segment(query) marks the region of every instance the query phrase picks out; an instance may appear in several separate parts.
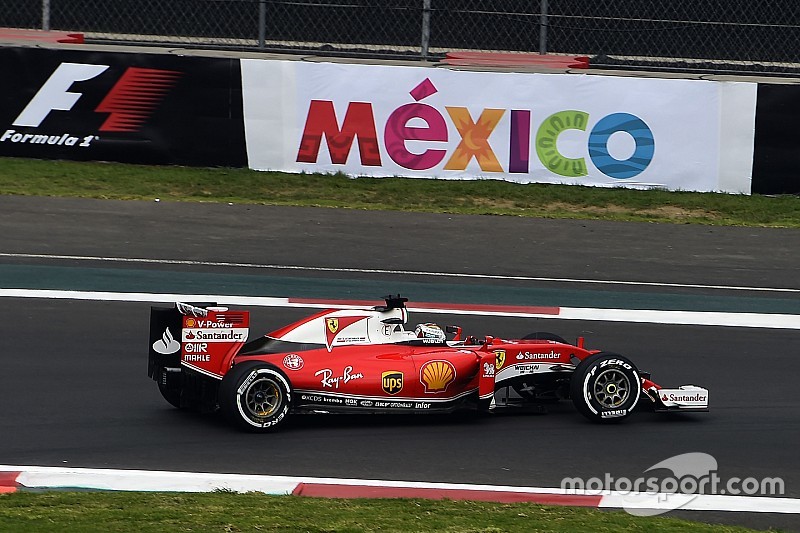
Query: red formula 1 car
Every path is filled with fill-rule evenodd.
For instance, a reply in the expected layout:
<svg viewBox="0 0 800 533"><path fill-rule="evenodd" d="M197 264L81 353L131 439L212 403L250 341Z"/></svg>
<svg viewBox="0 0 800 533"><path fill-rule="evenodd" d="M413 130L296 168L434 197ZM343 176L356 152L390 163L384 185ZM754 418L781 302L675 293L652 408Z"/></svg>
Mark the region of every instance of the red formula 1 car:
<svg viewBox="0 0 800 533"><path fill-rule="evenodd" d="M178 304L168 308L151 308L149 371L165 399L176 407L220 411L226 418L243 429L262 432L279 426L289 414L307 412L429 413L469 409L491 412L532 407L540 411L545 403L570 398L578 411L592 422L614 422L628 417L639 403L658 411L708 411L708 390L691 385L668 389L655 384L628 359L616 353L585 349L582 337L574 345L550 333L534 333L520 339L462 337L461 327L451 325L443 330L435 324L419 324L413 332L404 327L408 319L406 298L387 296L384 304L373 308L325 310L248 342L250 313L204 304Z"/></svg>

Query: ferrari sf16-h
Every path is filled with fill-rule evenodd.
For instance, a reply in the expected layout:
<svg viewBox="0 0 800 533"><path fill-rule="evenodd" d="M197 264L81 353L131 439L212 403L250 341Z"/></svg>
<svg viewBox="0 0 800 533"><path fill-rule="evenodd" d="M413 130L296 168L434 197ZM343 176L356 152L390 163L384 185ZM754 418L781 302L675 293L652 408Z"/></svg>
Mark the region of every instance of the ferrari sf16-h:
<svg viewBox="0 0 800 533"><path fill-rule="evenodd" d="M587 349L581 337L573 344L552 333L531 333L519 339L464 336L461 327L420 324L413 330L405 329L408 321L407 298L387 296L384 305L360 309L333 309L323 311L249 341L249 312L204 304L178 303L171 307L152 307L148 375L155 380L163 397L175 407L221 412L232 424L254 432L269 431L281 425L289 414L302 413L431 413L467 409L489 413L530 408L541 412L548 403L569 399L583 416L597 423L618 422L628 417L638 405L659 412L708 411L708 390L691 384L669 389L656 384L629 359L617 353Z"/></svg>

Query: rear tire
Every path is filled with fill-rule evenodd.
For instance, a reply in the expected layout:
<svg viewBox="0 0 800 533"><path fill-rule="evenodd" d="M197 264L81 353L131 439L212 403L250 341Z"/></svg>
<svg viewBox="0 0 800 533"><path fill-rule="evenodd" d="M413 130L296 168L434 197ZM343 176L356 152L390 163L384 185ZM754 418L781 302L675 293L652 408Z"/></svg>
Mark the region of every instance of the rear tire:
<svg viewBox="0 0 800 533"><path fill-rule="evenodd" d="M164 382L168 376L167 371L163 369L159 371L157 383L160 392L165 400L173 406L177 408L181 408L181 387L171 387ZM178 376L179 380L180 376Z"/></svg>
<svg viewBox="0 0 800 533"><path fill-rule="evenodd" d="M284 421L289 411L291 396L291 387L287 378L273 366L258 362L250 362L234 366L222 380L219 391L219 404L222 414L228 421L242 429L253 432L265 432L273 430Z"/></svg>
<svg viewBox="0 0 800 533"><path fill-rule="evenodd" d="M600 423L618 422L628 417L634 410L641 394L641 382L638 371L630 360L618 354L610 352L601 352L585 359L578 365L571 379L570 388L570 395L577 410L590 421Z"/></svg>
<svg viewBox="0 0 800 533"><path fill-rule="evenodd" d="M525 336L520 340L549 340L565 344L569 344L564 338L556 334L551 333L547 332L534 332Z"/></svg>

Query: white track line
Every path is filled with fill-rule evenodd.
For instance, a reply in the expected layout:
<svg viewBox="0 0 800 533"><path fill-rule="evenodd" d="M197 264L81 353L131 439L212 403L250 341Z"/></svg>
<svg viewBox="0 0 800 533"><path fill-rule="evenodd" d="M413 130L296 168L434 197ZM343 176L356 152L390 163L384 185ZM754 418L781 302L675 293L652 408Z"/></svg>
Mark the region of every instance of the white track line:
<svg viewBox="0 0 800 533"><path fill-rule="evenodd" d="M0 257L17 258L107 262L152 264L159 265L180 265L285 270L394 275L410 275L417 276L520 281L530 281L587 284L660 287L669 288L686 288L764 292L800 293L800 289L788 288L692 284L612 280L605 280L520 276L514 276L402 270L325 267L247 263L137 258L43 254L7 253L0 253Z"/></svg>
<svg viewBox="0 0 800 533"><path fill-rule="evenodd" d="M618 322L688 325L723 326L774 329L800 329L800 315L759 313L708 312L690 311L611 309L581 308L562 308L560 314L556 318L572 320L592 320Z"/></svg>
<svg viewBox="0 0 800 533"><path fill-rule="evenodd" d="M777 329L800 329L800 315L747 313L613 309L561 307L558 315L546 314L460 309L458 304L445 304L439 309L417 308L411 303L408 310L425 313L555 319L670 324L743 327ZM264 307L331 308L362 308L355 305L333 305L329 303L295 303L286 298L219 295L139 293L18 289L0 289L0 297L86 300L132 302L171 303L178 301L212 301L222 305Z"/></svg>

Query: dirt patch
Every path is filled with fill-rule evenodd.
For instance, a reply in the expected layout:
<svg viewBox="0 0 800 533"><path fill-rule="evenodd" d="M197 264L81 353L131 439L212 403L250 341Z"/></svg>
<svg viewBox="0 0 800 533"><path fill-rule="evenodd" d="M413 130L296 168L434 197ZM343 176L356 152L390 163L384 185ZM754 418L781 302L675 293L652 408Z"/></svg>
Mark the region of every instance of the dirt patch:
<svg viewBox="0 0 800 533"><path fill-rule="evenodd" d="M566 213L580 213L597 216L608 215L622 216L629 215L671 220L700 219L712 220L719 217L713 212L701 209L692 209L669 205L644 208L626 207L614 204L606 205L592 205L580 206L563 202L551 202L544 204L525 203L518 200L500 199L458 198L454 203L461 205L471 204L477 207L507 211L519 210L528 214L535 213L549 214Z"/></svg>

